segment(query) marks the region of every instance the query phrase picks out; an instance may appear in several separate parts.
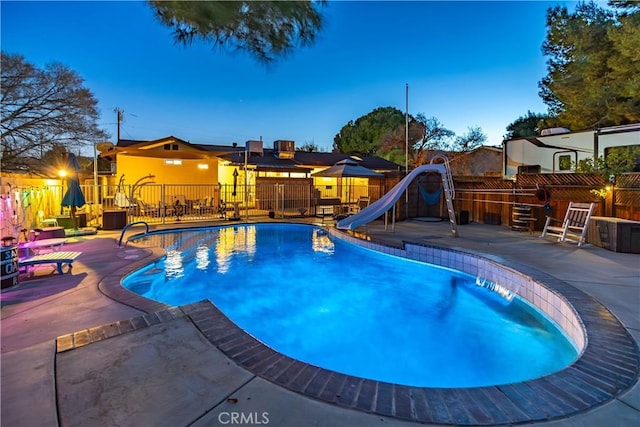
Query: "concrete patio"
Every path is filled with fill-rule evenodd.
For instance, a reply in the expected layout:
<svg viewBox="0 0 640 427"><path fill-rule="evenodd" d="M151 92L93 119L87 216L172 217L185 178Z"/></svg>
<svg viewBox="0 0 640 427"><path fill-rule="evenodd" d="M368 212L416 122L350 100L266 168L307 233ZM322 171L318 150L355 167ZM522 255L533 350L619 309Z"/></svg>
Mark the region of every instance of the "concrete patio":
<svg viewBox="0 0 640 427"><path fill-rule="evenodd" d="M52 269L40 268L34 278L23 278L20 285L1 292L1 424L15 426L131 425L204 426L232 424L290 426L370 426L374 425L415 426L414 422L322 402L279 386L239 366L221 351L225 344L213 344L202 331L208 319L198 317L199 307L169 307L118 291L113 285L127 272L154 259L161 251L135 247L117 248L120 231L100 231L98 235L74 237L64 248L84 253L76 262L72 274L50 274ZM366 230L372 240L395 246L405 241L448 247L481 255L506 263L517 262L567 283L592 296L606 306L626 328L637 343L640 339L640 261L639 255L616 253L589 245L580 248L539 239L537 235L515 232L505 227L476 224L459 226L459 238L452 238L448 222L407 221L396 224L393 232L385 231L381 222L370 224ZM634 386L602 404L574 415L535 424L553 426L635 426L640 424L640 391L636 375ZM477 417L469 407L469 425Z"/></svg>

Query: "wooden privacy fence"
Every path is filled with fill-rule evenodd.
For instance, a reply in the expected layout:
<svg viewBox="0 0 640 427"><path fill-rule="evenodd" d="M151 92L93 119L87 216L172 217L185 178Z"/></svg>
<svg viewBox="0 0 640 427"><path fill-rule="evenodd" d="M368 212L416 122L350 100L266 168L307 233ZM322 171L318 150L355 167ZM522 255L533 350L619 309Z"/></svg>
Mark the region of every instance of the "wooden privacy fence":
<svg viewBox="0 0 640 427"><path fill-rule="evenodd" d="M453 205L461 223L468 221L498 225L511 226L514 216L514 206L525 207L536 220L533 228L540 231L547 215L562 217L571 201L585 203L596 203L594 216L611 216L631 220L640 220L640 173L621 174L615 184L607 182L598 174L540 174L518 175L515 181L498 178L466 177L454 177L456 196ZM418 184L414 182L408 189L409 203L406 207L402 197L398 209L399 219L406 217L443 217L445 212L442 196L437 204L431 205L421 197ZM543 193L536 191L543 189Z"/></svg>
<svg viewBox="0 0 640 427"><path fill-rule="evenodd" d="M640 221L640 173L627 173L619 176L615 184L607 182L598 174L528 174L518 175L516 180L454 177L456 189L455 209L457 213L466 212L470 221L482 223L498 224L510 226L513 216L513 206L531 206L531 215L536 218L535 229L540 230L547 214L556 217L562 217L570 202L596 203L594 216L610 216L636 221ZM547 200L538 196L548 195ZM536 191L542 189L544 193Z"/></svg>
<svg viewBox="0 0 640 427"><path fill-rule="evenodd" d="M616 185L612 187L613 211L611 215L619 218L640 221L640 173L626 173L620 175L617 179Z"/></svg>

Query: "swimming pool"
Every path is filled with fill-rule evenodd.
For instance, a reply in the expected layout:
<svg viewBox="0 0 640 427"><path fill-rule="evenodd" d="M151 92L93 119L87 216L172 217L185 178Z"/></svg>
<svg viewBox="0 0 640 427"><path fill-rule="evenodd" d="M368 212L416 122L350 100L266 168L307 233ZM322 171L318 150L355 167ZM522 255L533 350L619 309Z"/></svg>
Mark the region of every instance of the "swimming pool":
<svg viewBox="0 0 640 427"><path fill-rule="evenodd" d="M510 383L536 378L560 370L576 359L578 351L557 327L537 310L517 297L510 302L477 283L476 277L456 271L375 252L330 236L321 228L304 225L280 224L258 224L166 233L145 237L150 245L160 245L166 248L167 256L126 277L122 285L141 295L171 305L181 305L208 299L244 330L276 350L296 359L342 373L399 384L432 387L469 387Z"/></svg>

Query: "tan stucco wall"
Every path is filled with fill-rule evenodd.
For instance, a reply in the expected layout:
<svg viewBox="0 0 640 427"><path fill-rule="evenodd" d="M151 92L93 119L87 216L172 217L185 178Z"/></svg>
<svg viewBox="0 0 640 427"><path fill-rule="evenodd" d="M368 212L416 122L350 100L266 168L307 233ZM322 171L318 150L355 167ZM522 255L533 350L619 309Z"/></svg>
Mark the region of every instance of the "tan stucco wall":
<svg viewBox="0 0 640 427"><path fill-rule="evenodd" d="M150 174L155 176L154 182L158 184L218 184L218 159L181 160L182 165L168 165L164 162L168 159L158 158L150 158L134 156L119 155L117 161L117 176L125 175L125 182L128 184L133 184L139 179ZM207 164L209 169L199 169L198 164Z"/></svg>

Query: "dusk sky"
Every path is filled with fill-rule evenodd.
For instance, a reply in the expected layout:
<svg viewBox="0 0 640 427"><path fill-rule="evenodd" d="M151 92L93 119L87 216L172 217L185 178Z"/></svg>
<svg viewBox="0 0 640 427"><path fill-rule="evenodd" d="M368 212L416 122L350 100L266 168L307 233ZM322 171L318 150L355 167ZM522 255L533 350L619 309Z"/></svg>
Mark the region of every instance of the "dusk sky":
<svg viewBox="0 0 640 427"><path fill-rule="evenodd" d="M313 47L300 48L268 67L246 54L231 52L197 42L189 47L174 44L170 29L159 23L148 3L137 1L107 2L1 1L1 44L3 52L23 55L27 61L41 67L50 62L60 62L79 74L99 102L100 124L116 142L116 107L125 111L120 136L125 139L153 140L171 135L195 143L228 145L262 137L268 148L276 138L294 140L296 144L313 143L328 152L343 125L379 107L393 106L405 112L405 85L409 84L409 113L435 117L458 136L467 132L469 126L480 126L488 138L487 145L500 145L507 125L528 112L546 112L546 107L538 97L538 83L547 71L541 47L545 37L545 10L559 2L528 1L417 2L330 2L323 10L325 25ZM564 2L571 10L575 4Z"/></svg>

